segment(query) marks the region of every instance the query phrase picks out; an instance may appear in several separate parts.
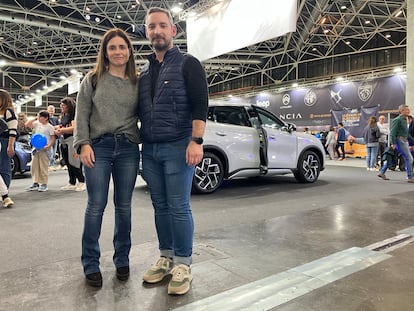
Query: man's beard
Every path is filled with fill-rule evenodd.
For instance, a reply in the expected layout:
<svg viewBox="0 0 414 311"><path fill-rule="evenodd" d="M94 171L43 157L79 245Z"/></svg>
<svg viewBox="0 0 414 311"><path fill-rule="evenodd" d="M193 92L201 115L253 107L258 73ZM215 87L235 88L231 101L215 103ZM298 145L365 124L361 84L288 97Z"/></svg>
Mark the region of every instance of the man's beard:
<svg viewBox="0 0 414 311"><path fill-rule="evenodd" d="M154 39L157 40L153 45L154 49L158 52L162 52L168 50L170 46L170 41L164 40L159 41L159 40L156 39L158 38Z"/></svg>

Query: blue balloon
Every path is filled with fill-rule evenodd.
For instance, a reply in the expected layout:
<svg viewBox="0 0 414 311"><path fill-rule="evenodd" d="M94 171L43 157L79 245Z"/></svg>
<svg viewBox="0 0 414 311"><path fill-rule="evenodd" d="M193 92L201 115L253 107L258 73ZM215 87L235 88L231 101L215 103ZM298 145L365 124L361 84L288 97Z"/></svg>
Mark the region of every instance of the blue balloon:
<svg viewBox="0 0 414 311"><path fill-rule="evenodd" d="M44 134L40 133L36 133L32 135L30 141L32 146L37 149L41 149L44 148L47 144L47 138Z"/></svg>
<svg viewBox="0 0 414 311"><path fill-rule="evenodd" d="M321 138L321 134L320 133L316 133L318 134L315 134L315 137L319 139Z"/></svg>

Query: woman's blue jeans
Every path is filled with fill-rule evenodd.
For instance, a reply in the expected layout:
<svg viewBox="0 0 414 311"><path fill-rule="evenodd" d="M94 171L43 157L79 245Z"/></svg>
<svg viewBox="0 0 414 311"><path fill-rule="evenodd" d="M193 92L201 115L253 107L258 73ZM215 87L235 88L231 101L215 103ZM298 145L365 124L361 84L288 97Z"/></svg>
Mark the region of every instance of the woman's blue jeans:
<svg viewBox="0 0 414 311"><path fill-rule="evenodd" d="M408 179L414 178L413 177L413 156L412 156L410 151L409 146L407 139L397 137L396 142L396 147L398 152L404 157L405 161L405 166L407 174Z"/></svg>
<svg viewBox="0 0 414 311"><path fill-rule="evenodd" d="M0 173L8 189L10 186L12 175L10 159L7 153L8 141L10 140L7 138L0 138L1 149L0 154Z"/></svg>
<svg viewBox="0 0 414 311"><path fill-rule="evenodd" d="M378 148L379 148L377 144L376 146L368 146L366 147L367 153L366 161L368 169L369 168L374 168L376 167Z"/></svg>
<svg viewBox="0 0 414 311"><path fill-rule="evenodd" d="M123 134L106 134L92 141L92 146L95 156L94 168L84 167L88 198L84 222L84 229L82 239L82 264L86 275L100 271L99 266L100 250L99 243L103 214L107 204L109 187L111 176L113 181L114 189L115 223L113 242L115 251L113 256L113 260L116 267L123 267L129 265L129 254L131 246L131 207L132 195L135 185L139 163L139 149L137 144L129 141L127 137Z"/></svg>
<svg viewBox="0 0 414 311"><path fill-rule="evenodd" d="M186 160L186 151L190 138L186 138L178 141L163 143L144 143L142 152L143 166L143 176L148 185L155 214L155 224L159 242L159 248L162 256L173 257L174 263L178 263L190 265L192 261L192 254L194 227L192 212L190 206L190 201L192 180L194 172L194 166L187 165Z"/></svg>

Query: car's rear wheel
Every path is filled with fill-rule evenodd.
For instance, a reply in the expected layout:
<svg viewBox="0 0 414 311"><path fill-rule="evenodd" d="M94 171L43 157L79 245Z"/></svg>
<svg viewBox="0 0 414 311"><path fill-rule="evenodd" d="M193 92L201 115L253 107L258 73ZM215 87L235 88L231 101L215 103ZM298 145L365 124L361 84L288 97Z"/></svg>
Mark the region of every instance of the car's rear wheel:
<svg viewBox="0 0 414 311"><path fill-rule="evenodd" d="M303 152L299 159L296 171L294 173L295 178L300 182L307 183L311 183L316 182L318 178L320 173L320 160L316 153L310 150Z"/></svg>
<svg viewBox="0 0 414 311"><path fill-rule="evenodd" d="M211 193L215 191L219 188L223 181L224 177L224 168L221 160L214 153L205 152L202 161L195 167L195 171L193 179L193 191L197 193Z"/></svg>

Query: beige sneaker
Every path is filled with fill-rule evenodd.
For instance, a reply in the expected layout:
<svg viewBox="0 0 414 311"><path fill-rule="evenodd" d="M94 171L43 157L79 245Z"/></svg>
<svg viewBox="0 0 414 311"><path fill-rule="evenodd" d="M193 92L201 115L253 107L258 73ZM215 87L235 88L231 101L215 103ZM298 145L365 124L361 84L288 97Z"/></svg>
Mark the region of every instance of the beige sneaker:
<svg viewBox="0 0 414 311"><path fill-rule="evenodd" d="M84 191L86 190L86 186L85 183L83 183L79 182L76 186L75 192L76 191Z"/></svg>
<svg viewBox="0 0 414 311"><path fill-rule="evenodd" d="M182 264L175 266L174 267L171 272L172 276L170 283L169 281L168 290L168 294L175 295L181 295L185 294L190 290L192 279L191 269L189 266Z"/></svg>
<svg viewBox="0 0 414 311"><path fill-rule="evenodd" d="M160 257L156 263L151 266L151 268L146 271L143 276L143 280L148 283L155 283L159 282L164 279L163 278L169 274L173 265L173 263L172 259L164 257Z"/></svg>
<svg viewBox="0 0 414 311"><path fill-rule="evenodd" d="M12 207L14 203L10 197L6 197L3 201L3 207L6 208Z"/></svg>
<svg viewBox="0 0 414 311"><path fill-rule="evenodd" d="M62 190L67 191L72 190L76 190L77 186L75 185L73 185L69 183L68 184L60 188Z"/></svg>

